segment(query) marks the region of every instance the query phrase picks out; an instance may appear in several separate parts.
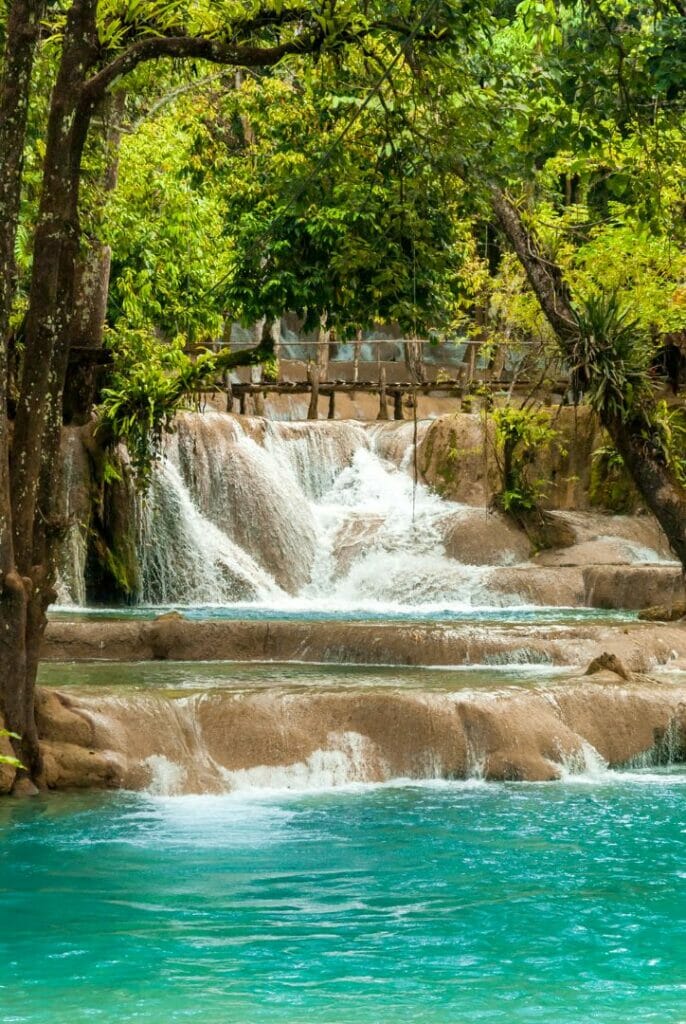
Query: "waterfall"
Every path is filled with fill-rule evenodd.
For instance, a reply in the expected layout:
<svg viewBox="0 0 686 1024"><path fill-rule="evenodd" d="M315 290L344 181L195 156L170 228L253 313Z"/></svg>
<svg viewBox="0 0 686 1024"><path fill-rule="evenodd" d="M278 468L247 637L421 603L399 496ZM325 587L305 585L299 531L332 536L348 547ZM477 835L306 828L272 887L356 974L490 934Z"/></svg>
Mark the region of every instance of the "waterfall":
<svg viewBox="0 0 686 1024"><path fill-rule="evenodd" d="M248 553L232 541L226 533L199 510L178 468L171 459L166 459L156 472L150 492L139 508L139 558L143 583L143 601L156 604L220 604L224 602L267 600L280 596L282 592L272 577L258 566Z"/></svg>
<svg viewBox="0 0 686 1024"><path fill-rule="evenodd" d="M297 613L335 615L436 613L529 604L581 604L585 601L584 562L564 572L542 560L532 574L526 537L484 510L446 500L414 478L414 424L410 422L278 421L216 413L178 415L147 495L134 500L141 585L140 602L152 606L216 605ZM62 602L83 605L90 494L79 432L64 432L64 511L71 524L63 554L60 577ZM652 553L644 546L630 550L614 520L608 522L618 534L611 555L645 560ZM417 426L420 440L429 424Z"/></svg>
<svg viewBox="0 0 686 1024"><path fill-rule="evenodd" d="M174 433L166 439L164 457L156 471L151 491L138 510L139 555L143 582L142 602L156 605L253 604L294 610L333 611L483 604L493 603L484 568L461 564L446 555L443 539L447 528L470 510L440 498L420 483L415 488L412 476L413 429L410 423L365 424L349 421L289 423L213 414L179 416Z"/></svg>
<svg viewBox="0 0 686 1024"><path fill-rule="evenodd" d="M87 553L87 526L90 516L90 482L88 462L78 428L66 428L62 434L60 488L60 516L67 525L66 535L61 548L58 569L57 590L59 604L82 606L86 604L85 576Z"/></svg>

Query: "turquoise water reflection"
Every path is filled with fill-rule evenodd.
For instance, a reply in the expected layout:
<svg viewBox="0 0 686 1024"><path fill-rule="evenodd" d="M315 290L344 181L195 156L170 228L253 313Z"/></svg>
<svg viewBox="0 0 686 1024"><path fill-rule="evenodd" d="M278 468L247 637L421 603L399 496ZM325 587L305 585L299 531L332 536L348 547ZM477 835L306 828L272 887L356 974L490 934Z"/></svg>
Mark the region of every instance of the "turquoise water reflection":
<svg viewBox="0 0 686 1024"><path fill-rule="evenodd" d="M287 605L271 607L257 603L239 603L231 605L204 605L134 606L127 608L81 608L53 606L50 612L51 619L66 621L113 620L151 620L161 614L177 611L190 620L344 622L457 623L515 623L548 624L585 622L606 624L632 622L638 617L636 611L579 607L519 606L499 607L474 607L443 605L383 605L377 602L366 605L332 608L293 599Z"/></svg>
<svg viewBox="0 0 686 1024"><path fill-rule="evenodd" d="M3 942L0 1013L5 1022L72 1024L93 1021L153 1024L244 1022L251 1024L384 1024L392 1022L511 1024L522 1022L675 1023L686 1019L686 870L684 866L686 772L670 771L546 785L453 784L360 789L309 796L280 794L169 798L127 795L97 797L57 796L30 804L0 804L0 923Z"/></svg>

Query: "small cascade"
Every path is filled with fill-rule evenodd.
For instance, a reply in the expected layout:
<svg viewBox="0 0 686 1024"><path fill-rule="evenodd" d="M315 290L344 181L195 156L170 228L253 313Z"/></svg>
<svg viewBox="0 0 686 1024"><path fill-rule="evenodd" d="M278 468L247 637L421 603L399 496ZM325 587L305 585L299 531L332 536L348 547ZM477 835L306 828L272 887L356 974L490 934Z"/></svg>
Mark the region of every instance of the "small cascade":
<svg viewBox="0 0 686 1024"><path fill-rule="evenodd" d="M139 507L139 556L143 586L142 601L152 604L216 604L241 601L267 601L281 598L282 593L275 580L222 530L199 511L177 467L171 459L166 459L157 470L149 493Z"/></svg>
<svg viewBox="0 0 686 1024"><path fill-rule="evenodd" d="M242 427L233 417L211 414L203 417L187 416L180 420L177 431L167 444L167 458L176 465L198 510L245 552L286 591L293 594L309 581L316 544L315 522L308 501L304 499L297 477L269 447L261 444L267 423L261 420L245 420Z"/></svg>
<svg viewBox="0 0 686 1024"><path fill-rule="evenodd" d="M546 687L448 692L379 687L294 689L282 686L205 689L180 698L177 691L69 694L68 705L52 698L52 735L74 737L74 722L90 721L92 728L87 740L93 761L87 771L113 772L120 786L165 795L273 789L316 790L361 783L385 783L394 779L435 780L468 780L472 783L523 781L605 785L633 774L616 765L653 768L659 765L636 758L652 734L663 734L672 715L679 718L684 689L671 694L669 709L659 683L641 699L642 735L636 736L636 694L589 681L574 702L554 704ZM70 740L56 745L51 754L65 761L63 779L84 770L85 763ZM674 727L660 756L660 764L684 762L683 734ZM590 702L595 709L592 722L586 713Z"/></svg>
<svg viewBox="0 0 686 1024"><path fill-rule="evenodd" d="M299 488L310 500L319 501L334 485L339 474L351 464L358 450L368 448L370 444L369 433L363 424L351 421L284 422L272 421L267 423L264 441L265 448L273 457L283 472L295 479Z"/></svg>
<svg viewBox="0 0 686 1024"><path fill-rule="evenodd" d="M673 715L665 729L658 733L653 747L632 758L627 762L626 767L630 769L645 769L670 766L681 763L686 759L686 713Z"/></svg>
<svg viewBox="0 0 686 1024"><path fill-rule="evenodd" d="M354 732L345 731L331 733L328 738L327 746L316 750L302 761L282 766L261 766L223 771L228 791L274 790L294 790L300 792L314 792L374 781L388 781L392 776L391 768L380 759L373 743L366 737Z"/></svg>
<svg viewBox="0 0 686 1024"><path fill-rule="evenodd" d="M78 428L65 428L62 437L62 456L60 482L61 508L60 515L68 525L66 535L60 551L57 586L58 604L82 606L86 605L86 593L85 576L87 553L88 522L90 517L90 478L87 458Z"/></svg>
<svg viewBox="0 0 686 1024"><path fill-rule="evenodd" d="M587 740L582 740L577 750L561 755L561 779L566 780L596 783L609 775L608 763L596 749Z"/></svg>

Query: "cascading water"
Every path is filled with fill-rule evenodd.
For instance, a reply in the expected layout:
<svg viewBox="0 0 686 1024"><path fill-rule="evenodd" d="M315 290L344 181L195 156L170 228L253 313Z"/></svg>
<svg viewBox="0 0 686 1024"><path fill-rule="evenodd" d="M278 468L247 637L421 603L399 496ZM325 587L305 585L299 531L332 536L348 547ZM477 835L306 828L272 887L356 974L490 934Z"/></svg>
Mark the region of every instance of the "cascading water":
<svg viewBox="0 0 686 1024"><path fill-rule="evenodd" d="M213 413L179 415L146 497L137 499L135 515L141 587L137 602L154 606L236 606L295 613L347 615L448 612L529 604L584 604L584 581L580 568L565 592L558 593L556 570L551 569L538 591L529 570L503 570L523 561L528 545L513 529L496 530L486 510L446 501L414 478L414 424L407 422L362 423L354 421L288 422ZM62 603L85 604L86 535L78 524L81 498L88 495L88 485L83 486L78 434L65 436L65 512L74 523L62 558ZM625 561L661 560L658 553L620 538L599 537L613 542L606 549ZM420 441L429 424L419 424Z"/></svg>
<svg viewBox="0 0 686 1024"><path fill-rule="evenodd" d="M495 603L485 584L486 571L447 558L443 543L446 528L470 510L445 501L419 483L415 490L411 473L412 424L365 425L351 422L293 423L237 419L219 414L179 417L176 432L167 441L164 459L156 473L152 490L139 510L139 548L145 604L229 604L247 602L294 609L337 610L426 605L461 605Z"/></svg>
<svg viewBox="0 0 686 1024"><path fill-rule="evenodd" d="M62 435L62 468L60 482L61 516L67 525L67 532L61 549L58 570L57 589L60 603L83 605L86 601L85 575L87 554L87 530L85 526L89 516L90 486L88 465L79 431L68 427Z"/></svg>

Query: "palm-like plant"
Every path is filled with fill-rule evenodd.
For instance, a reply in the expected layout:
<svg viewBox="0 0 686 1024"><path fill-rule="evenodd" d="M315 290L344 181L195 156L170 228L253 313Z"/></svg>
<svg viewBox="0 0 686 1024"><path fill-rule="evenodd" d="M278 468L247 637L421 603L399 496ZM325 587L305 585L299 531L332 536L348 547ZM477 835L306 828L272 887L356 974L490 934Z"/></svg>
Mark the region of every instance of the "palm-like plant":
<svg viewBox="0 0 686 1024"><path fill-rule="evenodd" d="M651 387L650 368L652 349L649 338L627 307L622 305L617 293L600 291L589 294L577 316L580 334L576 343L572 370L574 379L580 389L585 391L590 405L604 418L625 420L649 393Z"/></svg>

